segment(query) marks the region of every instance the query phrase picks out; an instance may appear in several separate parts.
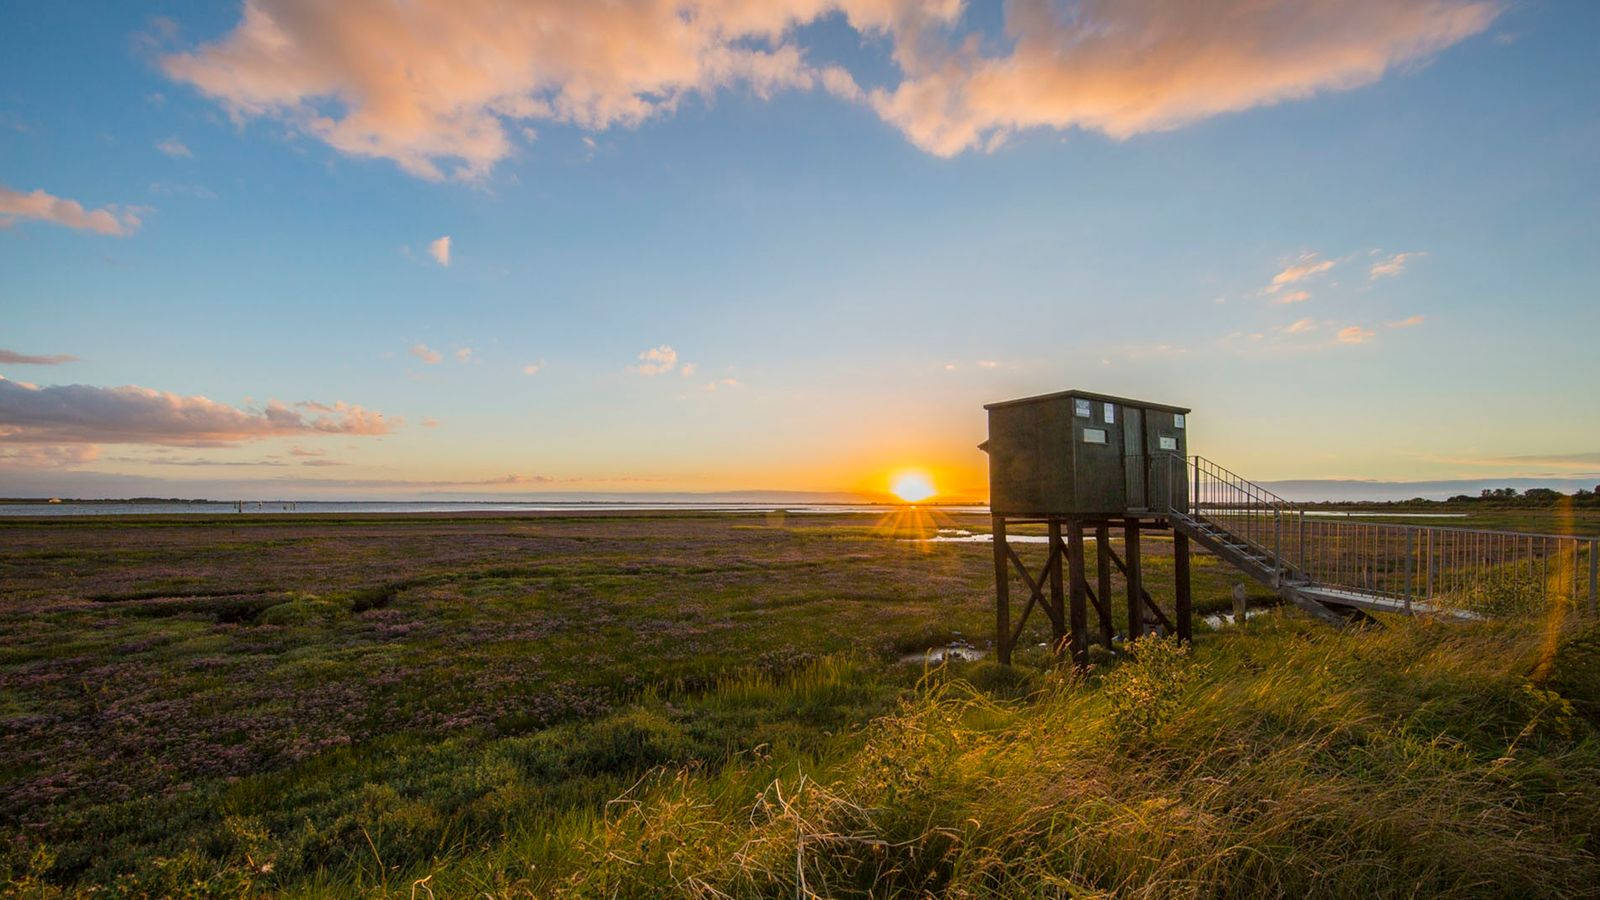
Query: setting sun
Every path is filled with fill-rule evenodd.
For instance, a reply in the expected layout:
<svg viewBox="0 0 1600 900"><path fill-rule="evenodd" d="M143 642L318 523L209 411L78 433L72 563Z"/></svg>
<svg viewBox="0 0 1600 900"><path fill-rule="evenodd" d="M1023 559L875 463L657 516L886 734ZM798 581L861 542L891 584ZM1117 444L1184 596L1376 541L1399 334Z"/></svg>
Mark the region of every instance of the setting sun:
<svg viewBox="0 0 1600 900"><path fill-rule="evenodd" d="M927 474L919 471L910 471L900 473L894 476L891 483L891 492L908 503L917 503L934 495L936 491L931 479Z"/></svg>

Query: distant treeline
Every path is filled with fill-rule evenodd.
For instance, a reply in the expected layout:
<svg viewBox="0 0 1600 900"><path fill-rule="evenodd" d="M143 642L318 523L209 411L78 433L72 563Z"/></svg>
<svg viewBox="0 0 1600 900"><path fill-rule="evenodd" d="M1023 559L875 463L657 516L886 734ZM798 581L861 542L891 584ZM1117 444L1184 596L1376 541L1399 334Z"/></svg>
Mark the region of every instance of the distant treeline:
<svg viewBox="0 0 1600 900"><path fill-rule="evenodd" d="M1592 490L1580 488L1572 496L1548 488L1531 488L1521 492L1513 488L1485 489L1477 496L1463 494L1450 497L1445 503L1452 504L1467 504L1500 507L1532 507L1539 508L1552 507L1569 500L1574 507L1600 507L1600 484Z"/></svg>
<svg viewBox="0 0 1600 900"><path fill-rule="evenodd" d="M1459 494L1442 501L1418 497L1407 500L1377 501L1332 501L1312 502L1304 505L1318 508L1433 507L1441 506L1504 509L1535 509L1552 508L1565 503L1574 508L1600 508L1600 484L1591 490L1582 488L1569 495L1549 488L1532 488L1522 491L1512 488L1484 489L1477 495Z"/></svg>

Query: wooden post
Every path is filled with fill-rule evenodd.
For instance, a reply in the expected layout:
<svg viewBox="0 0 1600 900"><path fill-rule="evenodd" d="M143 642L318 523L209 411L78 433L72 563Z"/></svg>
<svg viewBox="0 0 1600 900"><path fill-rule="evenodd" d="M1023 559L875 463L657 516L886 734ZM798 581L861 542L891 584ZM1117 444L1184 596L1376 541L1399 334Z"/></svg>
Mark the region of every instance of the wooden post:
<svg viewBox="0 0 1600 900"><path fill-rule="evenodd" d="M1050 595L1049 602L1055 611L1053 641L1054 649L1059 652L1061 645L1067 634L1062 632L1062 628L1065 624L1065 606L1061 544L1062 533L1060 521L1052 518L1048 524L1048 532L1050 545L1047 563ZM1075 642L1077 628L1074 623L1072 630Z"/></svg>
<svg viewBox="0 0 1600 900"><path fill-rule="evenodd" d="M1190 551L1188 535L1180 531L1174 530L1175 615L1178 638L1184 642L1192 642L1192 602L1190 568Z"/></svg>
<svg viewBox="0 0 1600 900"><path fill-rule="evenodd" d="M1067 550L1070 570L1071 624L1071 645L1074 662L1079 666L1086 666L1088 661L1087 650L1087 607L1084 552L1084 530L1081 521L1074 519L1069 522L1069 544Z"/></svg>
<svg viewBox="0 0 1600 900"><path fill-rule="evenodd" d="M1589 548L1588 611L1592 616L1600 611L1600 540L1590 540Z"/></svg>
<svg viewBox="0 0 1600 900"><path fill-rule="evenodd" d="M1128 619L1127 641L1135 640L1143 635L1142 583L1142 575L1140 549L1140 524L1137 518L1127 518L1124 522L1124 534Z"/></svg>
<svg viewBox="0 0 1600 900"><path fill-rule="evenodd" d="M1112 646L1114 623L1110 614L1111 604L1111 553L1109 543L1109 526L1102 522L1096 526L1097 586L1097 595L1103 611L1099 614L1100 638L1102 643L1109 650Z"/></svg>
<svg viewBox="0 0 1600 900"><path fill-rule="evenodd" d="M1010 641L1009 577L1006 544L1005 518L995 515L992 519L992 537L996 586L996 652L998 664L1010 666L1012 651Z"/></svg>

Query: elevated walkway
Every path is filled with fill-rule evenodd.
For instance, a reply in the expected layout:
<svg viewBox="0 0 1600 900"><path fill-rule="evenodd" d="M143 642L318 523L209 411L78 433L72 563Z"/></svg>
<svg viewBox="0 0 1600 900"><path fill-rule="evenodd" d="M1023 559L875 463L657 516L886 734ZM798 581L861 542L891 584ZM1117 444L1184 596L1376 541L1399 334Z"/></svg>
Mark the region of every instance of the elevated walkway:
<svg viewBox="0 0 1600 900"><path fill-rule="evenodd" d="M1561 603L1584 603L1592 613L1600 606L1600 539L1323 519L1202 457L1171 456L1166 480L1180 496L1163 510L1175 531L1184 534L1233 567L1324 622L1342 623L1350 612L1428 615L1467 620Z"/></svg>

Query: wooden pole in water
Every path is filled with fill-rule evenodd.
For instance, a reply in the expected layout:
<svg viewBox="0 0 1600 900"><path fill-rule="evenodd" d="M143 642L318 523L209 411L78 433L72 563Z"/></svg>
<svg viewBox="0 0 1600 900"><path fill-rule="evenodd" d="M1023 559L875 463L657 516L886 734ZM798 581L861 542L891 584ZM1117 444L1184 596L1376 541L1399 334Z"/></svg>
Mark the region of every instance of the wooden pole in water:
<svg viewBox="0 0 1600 900"><path fill-rule="evenodd" d="M1175 616L1178 636L1182 642L1192 642L1192 602L1190 568L1190 551L1188 535L1174 529Z"/></svg>
<svg viewBox="0 0 1600 900"><path fill-rule="evenodd" d="M1142 579L1140 545L1140 524L1137 518L1130 517L1124 520L1124 532L1128 621L1127 641L1135 640L1143 635Z"/></svg>
<svg viewBox="0 0 1600 900"><path fill-rule="evenodd" d="M992 539L996 585L996 649L997 661L1002 665L1011 665L1012 649L1010 642L1009 575L1007 565L1005 519L996 515L992 520Z"/></svg>
<svg viewBox="0 0 1600 900"><path fill-rule="evenodd" d="M1112 647L1114 628L1111 613L1111 552L1109 542L1109 526L1102 522L1096 526L1097 586L1097 598L1100 604L1098 614L1101 641L1108 650Z"/></svg>
<svg viewBox="0 0 1600 900"><path fill-rule="evenodd" d="M1074 661L1078 666L1086 666L1088 661L1087 650L1087 607L1084 550L1084 530L1081 521L1074 519L1070 521L1068 553L1070 570L1071 624L1071 644Z"/></svg>

